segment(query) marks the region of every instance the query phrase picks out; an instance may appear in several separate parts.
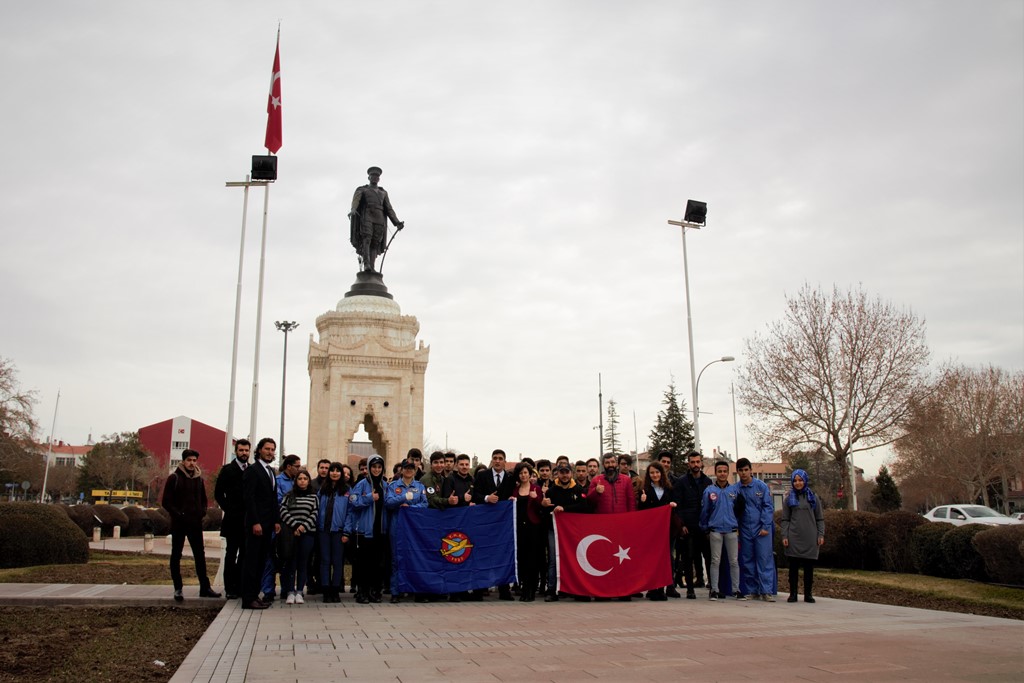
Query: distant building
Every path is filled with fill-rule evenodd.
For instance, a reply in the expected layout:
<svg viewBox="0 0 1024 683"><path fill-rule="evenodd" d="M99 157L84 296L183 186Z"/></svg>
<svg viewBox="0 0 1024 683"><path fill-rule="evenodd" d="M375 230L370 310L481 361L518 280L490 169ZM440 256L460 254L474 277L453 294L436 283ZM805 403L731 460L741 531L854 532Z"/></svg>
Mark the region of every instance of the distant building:
<svg viewBox="0 0 1024 683"><path fill-rule="evenodd" d="M187 449L196 450L200 455L198 462L202 470L213 472L222 465L224 460L226 432L186 416L179 416L164 421L143 427L138 430L140 444L154 455L156 459L168 473L172 472L182 460L182 452Z"/></svg>
<svg viewBox="0 0 1024 683"><path fill-rule="evenodd" d="M93 446L92 442L86 445L76 446L60 440L53 443L52 447L47 443L38 444L35 449L45 458L48 453L50 454L50 462L51 466L81 467L85 457L91 450Z"/></svg>

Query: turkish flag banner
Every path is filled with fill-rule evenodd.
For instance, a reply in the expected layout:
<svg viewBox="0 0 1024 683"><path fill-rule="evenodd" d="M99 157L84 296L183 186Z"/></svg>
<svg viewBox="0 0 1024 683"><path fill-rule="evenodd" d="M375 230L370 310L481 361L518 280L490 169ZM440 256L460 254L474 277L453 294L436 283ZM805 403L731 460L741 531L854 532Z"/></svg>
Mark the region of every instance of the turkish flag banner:
<svg viewBox="0 0 1024 683"><path fill-rule="evenodd" d="M584 514L560 512L554 515L556 542L556 566L559 590L574 595L597 597L620 597L667 586L672 583L669 537L671 509L668 505L636 512L607 514Z"/></svg>
<svg viewBox="0 0 1024 683"><path fill-rule="evenodd" d="M267 109L268 116L265 140L265 146L270 153L276 153L282 145L281 83L280 78L279 35L275 52Z"/></svg>

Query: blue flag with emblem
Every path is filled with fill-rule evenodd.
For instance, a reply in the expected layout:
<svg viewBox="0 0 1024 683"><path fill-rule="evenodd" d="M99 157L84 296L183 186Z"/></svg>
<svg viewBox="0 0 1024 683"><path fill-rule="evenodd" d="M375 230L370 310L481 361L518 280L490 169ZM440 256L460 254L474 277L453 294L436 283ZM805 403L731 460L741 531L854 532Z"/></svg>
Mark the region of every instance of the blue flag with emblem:
<svg viewBox="0 0 1024 683"><path fill-rule="evenodd" d="M393 546L395 590L400 592L446 594L486 588L516 582L514 503L508 501L498 503L440 510L420 508L402 508L391 532Z"/></svg>

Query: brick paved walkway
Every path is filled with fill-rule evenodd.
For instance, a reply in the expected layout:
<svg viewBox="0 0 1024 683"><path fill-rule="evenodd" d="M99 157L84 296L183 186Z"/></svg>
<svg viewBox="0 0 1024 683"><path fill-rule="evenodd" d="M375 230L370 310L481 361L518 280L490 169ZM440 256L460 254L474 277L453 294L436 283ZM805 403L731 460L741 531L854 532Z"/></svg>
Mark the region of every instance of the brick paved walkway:
<svg viewBox="0 0 1024 683"><path fill-rule="evenodd" d="M241 610L235 601L227 605L174 676L173 681L332 681L353 678L362 681L574 681L599 679L675 681L690 680L827 681L957 680L1018 681L1024 679L1024 622L819 598L817 605L699 600L695 601L527 604L498 602L447 604L356 605L348 595L341 604L322 605L316 597L300 607L277 604L265 611Z"/></svg>

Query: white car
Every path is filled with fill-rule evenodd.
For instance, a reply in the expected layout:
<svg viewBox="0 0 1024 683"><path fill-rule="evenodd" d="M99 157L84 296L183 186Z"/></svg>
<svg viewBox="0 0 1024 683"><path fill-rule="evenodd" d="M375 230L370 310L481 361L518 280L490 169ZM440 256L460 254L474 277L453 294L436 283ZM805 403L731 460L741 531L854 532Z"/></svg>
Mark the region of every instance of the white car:
<svg viewBox="0 0 1024 683"><path fill-rule="evenodd" d="M926 520L934 522L947 522L957 526L969 524L982 524L996 526L1007 525L1024 524L1022 520L1012 518L985 506L970 505L947 505L935 507L923 516Z"/></svg>

